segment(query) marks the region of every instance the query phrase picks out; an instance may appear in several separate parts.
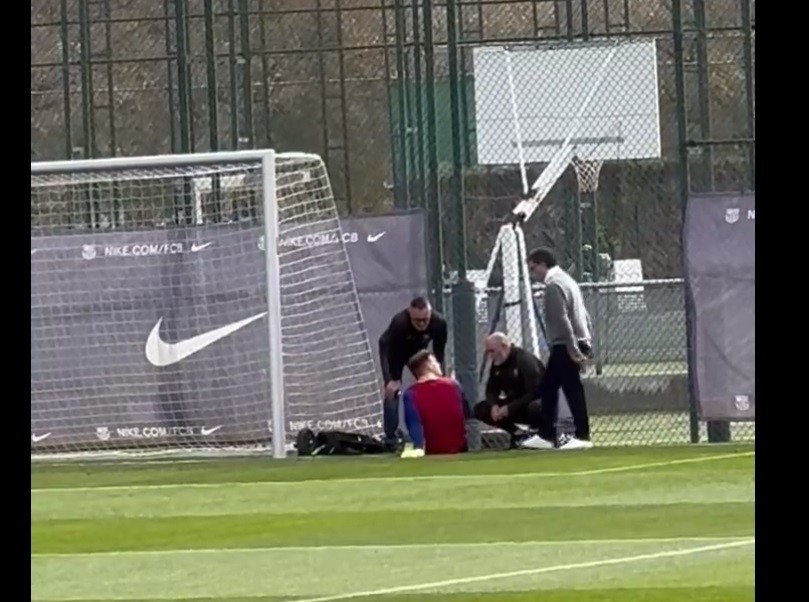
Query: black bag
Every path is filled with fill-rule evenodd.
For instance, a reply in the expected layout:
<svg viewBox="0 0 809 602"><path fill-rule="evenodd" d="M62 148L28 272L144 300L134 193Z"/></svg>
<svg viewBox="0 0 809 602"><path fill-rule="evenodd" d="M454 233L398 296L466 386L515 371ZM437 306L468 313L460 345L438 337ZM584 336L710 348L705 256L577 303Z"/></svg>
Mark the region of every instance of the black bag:
<svg viewBox="0 0 809 602"><path fill-rule="evenodd" d="M337 431L323 431L316 434L311 429L304 429L298 433L296 445L299 456L336 455L358 455L386 453L390 450L381 442L367 435Z"/></svg>

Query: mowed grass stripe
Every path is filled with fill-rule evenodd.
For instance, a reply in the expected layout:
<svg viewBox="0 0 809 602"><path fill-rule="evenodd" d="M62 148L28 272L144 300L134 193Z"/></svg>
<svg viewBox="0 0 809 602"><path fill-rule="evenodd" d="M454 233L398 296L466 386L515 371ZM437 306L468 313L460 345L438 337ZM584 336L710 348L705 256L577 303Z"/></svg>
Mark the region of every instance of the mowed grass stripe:
<svg viewBox="0 0 809 602"><path fill-rule="evenodd" d="M218 516L246 514L281 514L340 510L345 512L468 509L472 500L477 507L494 508L531 508L539 506L567 506L572 508L615 505L659 505L681 503L755 502L755 487L749 468L729 467L711 469L647 475L640 483L637 474L627 472L548 481L516 480L489 484L470 477L469 481L394 481L375 486L337 481L324 482L313 488L308 482L290 483L281 491L272 487L217 487L201 492L195 489L93 490L61 490L56 494L32 496L31 520L86 519L191 516Z"/></svg>
<svg viewBox="0 0 809 602"><path fill-rule="evenodd" d="M32 491L60 488L198 484L315 481L334 479L353 479L444 476L455 477L490 475L496 477L514 474L558 473L583 472L696 458L739 455L740 459L722 459L727 463L745 460L750 463L755 446L731 444L707 446L678 446L654 448L617 448L595 449L585 453L538 453L527 451L475 453L452 457L434 457L415 462L403 462L393 455L365 458L292 458L282 461L273 461L270 457L252 458L235 458L196 463L150 463L142 465L124 464L33 464L31 469ZM686 464L679 468L686 471L690 465Z"/></svg>
<svg viewBox="0 0 809 602"><path fill-rule="evenodd" d="M631 473L641 476L654 476L659 473L684 474L688 472L686 467L702 464L729 463L727 470L749 470L753 465L754 451L729 454L721 454L635 464L625 464L602 468L563 472L533 472L519 473L428 475L316 479L292 481L274 481L199 483L173 483L149 485L124 485L31 489L31 495L40 498L48 495L61 497L67 494L83 494L92 495L107 493L157 492L190 490L196 495L201 491L266 488L278 490L281 495L288 488L339 486L388 485L399 483L410 484L420 482L428 484L446 482L483 486L520 481L532 481L552 479L565 479ZM540 457L556 452L527 452L539 453ZM424 462L433 460L429 457Z"/></svg>
<svg viewBox="0 0 809 602"><path fill-rule="evenodd" d="M387 511L298 513L158 518L121 518L43 521L33 522L31 528L32 554L112 551L345 545L350 544L526 541L539 540L606 539L711 536L724 537L754 534L755 503L677 504L636 506L630 505L573 508L567 507L545 507L510 509L480 506L472 498L467 509L423 511Z"/></svg>
<svg viewBox="0 0 809 602"><path fill-rule="evenodd" d="M416 591L455 591L471 588L475 591L486 588L473 587L481 583L499 591L503 583L532 580L542 582L547 575L559 573L573 572L586 574L594 568L598 572L608 572L618 565L630 565L656 563L664 559L673 559L676 564L683 558L699 554L713 553L750 546L756 542L753 538L744 541L719 543L690 548L639 553L617 557L611 556L594 560L558 563L552 565L458 577L411 585L397 586L373 590L356 591L343 594L332 594L307 599L300 602L329 602Z"/></svg>
<svg viewBox="0 0 809 602"><path fill-rule="evenodd" d="M755 602L755 588L751 586L726 586L706 585L704 586L621 588L572 588L548 589L529 591L487 593L426 593L376 596L363 599L368 602L536 602L540 594L542 602L680 602L686 600L690 602ZM164 597L149 599L138 597L138 602L187 602L191 599L195 602L288 602L302 599L300 597L270 596L250 596L252 597L182 598L169 599ZM109 602L109 599L81 600L72 599L71 602ZM32 602L44 601L44 598L34 598Z"/></svg>
<svg viewBox="0 0 809 602"><path fill-rule="evenodd" d="M544 540L440 543L382 544L262 547L248 548L207 548L94 552L66 553L32 553L31 558L48 558L94 556L150 555L246 553L257 553L287 551L321 551L326 550L335 552L365 550L408 550L424 548L443 548L450 553L455 548L485 547L489 549L534 546L580 546L613 544L682 543L710 543L737 542L751 539L752 535L742 535L738 536L710 537L695 536L691 537L630 538L577 540Z"/></svg>
<svg viewBox="0 0 809 602"><path fill-rule="evenodd" d="M419 588L430 583L445 583L427 590L453 592L544 591L570 587L570 571L574 569L577 588L625 587L646 582L655 573L672 585L705 583L715 585L752 586L750 573L754 560L754 547L727 543L714 545L652 542L648 543L614 543L564 548L549 546L523 547L496 554L484 547L458 548L448 555L444 549L394 550L359 550L337 554L327 550L276 551L259 554L230 554L154 556L134 555L32 559L32 600L102 599L106 600L224 598L275 596L284 599L324 597L338 599L351 592ZM498 581L488 576L522 571L526 572ZM643 569L633 573L634 564Z"/></svg>

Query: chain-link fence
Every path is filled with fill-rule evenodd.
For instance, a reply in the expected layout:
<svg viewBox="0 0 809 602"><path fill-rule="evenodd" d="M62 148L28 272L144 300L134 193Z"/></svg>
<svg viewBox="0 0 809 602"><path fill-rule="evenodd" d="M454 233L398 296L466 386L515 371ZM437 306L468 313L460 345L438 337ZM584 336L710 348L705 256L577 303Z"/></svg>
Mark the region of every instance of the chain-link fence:
<svg viewBox="0 0 809 602"><path fill-rule="evenodd" d="M392 76L388 38L393 26L390 0L65 0L61 2L32 0L31 43L32 160L46 160L272 147L319 154L327 160L338 203L345 212L380 212L391 205L388 95Z"/></svg>
<svg viewBox="0 0 809 602"><path fill-rule="evenodd" d="M755 2L751 0L272 0L35 0L32 4L32 160L268 147L317 153L326 159L339 207L344 213L385 212L393 207L427 209L431 289L437 306L449 314L462 296L458 281L485 295L515 285L522 260L512 249L487 266L518 200L532 198L540 174L547 191L521 226L527 249L543 244L556 250L564 267L590 287L600 361L587 379L597 431L617 442L693 440L695 421L684 370L686 321L683 308L681 231L684 202L690 191L754 190L754 146ZM459 340L452 364L467 388L478 380L482 327L471 329L474 302L467 302L454 333ZM98 200L90 192L74 201L74 228L116 227L96 218ZM159 208L144 224L181 220L186 208ZM732 427L733 438L754 436L752 425ZM546 166L568 142L570 160ZM32 227L45 226L42 209L32 206ZM628 311L633 299L642 299L645 309Z"/></svg>
<svg viewBox="0 0 809 602"><path fill-rule="evenodd" d="M582 289L592 321L595 357L582 374L594 438L602 445L673 444L687 442L691 436L689 393L684 281L680 279L659 279L626 284L614 283L584 283ZM495 322L503 323L499 301L503 292L502 287L478 289L476 299L476 339L481 342L492 329ZM743 422L729 424L732 439L738 441L755 439L755 425ZM503 432L483 427L482 445L494 447L508 445L508 438ZM542 288L534 287L534 304L542 316L543 298ZM479 397L483 395L487 373L482 370L478 372ZM446 290L445 296L451 321L453 316L450 291ZM708 439L707 424L699 425L700 440ZM540 341L540 355L547 358L547 342Z"/></svg>
<svg viewBox="0 0 809 602"><path fill-rule="evenodd" d="M754 438L753 423L700 425L689 402L681 236L685 200L691 191L754 190L754 3L738 2L468 2L458 1L434 6L429 16L436 29L437 47L433 55L420 54L418 34L412 35L411 73L418 73L422 61L437 81L414 81L408 132L417 152L405 147L403 165L415 165L408 180L440 227L432 235L434 284L468 278L481 295L496 289L518 287L525 256L506 251L499 243L520 199L536 200L522 226L526 250L542 245L555 249L563 268L604 295L589 295L600 353L586 386L600 441L618 443L702 440L732 438ZM444 307L462 303L456 293L445 294ZM644 301L643 309L624 314L632 299ZM420 107L435 105L435 126ZM454 348L464 350L474 343L468 335ZM554 165L568 143L571 157ZM662 312L664 297L679 311ZM475 341L479 349L483 333L479 327ZM526 343L518 326L517 340Z"/></svg>

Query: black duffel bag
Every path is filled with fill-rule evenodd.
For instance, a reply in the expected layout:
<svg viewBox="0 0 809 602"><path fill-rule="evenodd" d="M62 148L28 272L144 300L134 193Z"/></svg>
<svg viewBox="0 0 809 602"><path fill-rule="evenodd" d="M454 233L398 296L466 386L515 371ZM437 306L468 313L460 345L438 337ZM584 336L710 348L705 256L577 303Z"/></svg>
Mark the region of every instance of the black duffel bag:
<svg viewBox="0 0 809 602"><path fill-rule="evenodd" d="M299 456L348 455L363 455L385 453L391 451L380 441L367 435L337 431L324 431L316 433L310 429L303 429L297 435L296 446Z"/></svg>

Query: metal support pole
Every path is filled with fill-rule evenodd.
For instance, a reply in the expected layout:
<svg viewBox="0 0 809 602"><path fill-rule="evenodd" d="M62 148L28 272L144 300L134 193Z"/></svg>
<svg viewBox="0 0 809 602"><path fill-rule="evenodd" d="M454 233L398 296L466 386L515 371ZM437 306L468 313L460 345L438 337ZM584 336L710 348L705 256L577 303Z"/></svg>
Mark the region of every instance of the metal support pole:
<svg viewBox="0 0 809 602"><path fill-rule="evenodd" d="M441 224L442 216L438 177L437 132L435 109L435 72L432 0L425 0L423 6L424 50L427 113L426 120L428 166L427 175L427 191L428 227L430 239L433 243L430 255L430 275L431 293L433 304L439 312L443 312L444 301L443 296L443 241Z"/></svg>
<svg viewBox="0 0 809 602"><path fill-rule="evenodd" d="M477 345L475 340L476 326L476 297L474 284L466 280L454 283L451 289L452 307L452 325L454 336L454 360L455 376L461 387L469 404L476 404L478 393L477 357ZM477 422L474 418L467 422L467 441L470 450L479 450L481 445L479 428Z"/></svg>
<svg viewBox="0 0 809 602"><path fill-rule="evenodd" d="M407 122L408 118L407 95L407 79L405 75L404 36L406 32L403 0L394 0L394 39L396 74L395 106L396 110L394 115L394 95L391 91L392 81L389 54L387 44L387 24L385 0L380 0L384 30L386 34L385 63L389 112L390 132L393 149L391 156L393 183L394 206L398 209L406 209L410 203L410 198L407 153L408 148L407 139Z"/></svg>
<svg viewBox="0 0 809 602"><path fill-rule="evenodd" d="M415 119L411 118L409 125L410 129L408 136L410 142L413 178L414 182L412 189L417 191L416 196L417 201L415 205L423 208L427 207L427 194L425 188L426 177L425 179L426 166L424 133L425 129L425 121L423 103L423 92L422 54L423 50L421 30L421 21L419 13L419 0L412 0L412 23L414 58L413 65L413 101L415 109Z"/></svg>
<svg viewBox="0 0 809 602"><path fill-rule="evenodd" d="M690 188L689 183L689 166L688 161L686 109L685 102L685 86L682 11L681 0L672 0L673 34L678 140L679 194L682 214L684 223ZM686 337L688 354L687 367L687 374L689 394L689 410L690 442L699 443L699 428L698 409L696 401L696 394L695 377L691 360L691 350L693 346L693 334L692 329L693 317L688 299L690 295L687 277L684 281L685 297Z"/></svg>
<svg viewBox="0 0 809 602"><path fill-rule="evenodd" d="M750 190L755 190L755 143L754 74L755 68L752 47L752 36L754 27L751 14L751 0L740 0L742 20L742 27L744 32L743 47L746 110L747 136L753 141L747 143L748 166L748 186Z"/></svg>
<svg viewBox="0 0 809 602"><path fill-rule="evenodd" d="M447 31L449 71L452 168L450 191L454 239L452 264L457 274L457 281L452 287L453 339L456 377L470 403L475 403L478 391L476 376L478 343L477 338L476 299L474 285L467 280L467 248L463 191L463 169L461 120L462 102L458 87L465 85L459 74L459 62L456 0L447 0ZM479 434L475 431L470 434L478 447Z"/></svg>

